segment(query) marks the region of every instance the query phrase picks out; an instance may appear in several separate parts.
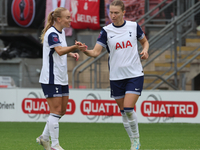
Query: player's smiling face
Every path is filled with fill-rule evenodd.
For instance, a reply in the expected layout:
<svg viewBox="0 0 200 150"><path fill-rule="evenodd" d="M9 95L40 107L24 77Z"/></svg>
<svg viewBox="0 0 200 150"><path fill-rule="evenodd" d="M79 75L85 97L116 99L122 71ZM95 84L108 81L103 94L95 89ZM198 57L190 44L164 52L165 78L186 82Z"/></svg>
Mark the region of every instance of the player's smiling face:
<svg viewBox="0 0 200 150"><path fill-rule="evenodd" d="M125 11L122 11L121 7L119 6L110 5L110 10L109 14L111 19L114 24L114 25L119 26L121 26L124 22L123 17L125 13Z"/></svg>
<svg viewBox="0 0 200 150"><path fill-rule="evenodd" d="M63 11L61 13L61 19L60 17L61 20L60 21L61 25L63 28L68 27L70 27L70 24L72 20L71 19L71 15L69 11L67 10Z"/></svg>

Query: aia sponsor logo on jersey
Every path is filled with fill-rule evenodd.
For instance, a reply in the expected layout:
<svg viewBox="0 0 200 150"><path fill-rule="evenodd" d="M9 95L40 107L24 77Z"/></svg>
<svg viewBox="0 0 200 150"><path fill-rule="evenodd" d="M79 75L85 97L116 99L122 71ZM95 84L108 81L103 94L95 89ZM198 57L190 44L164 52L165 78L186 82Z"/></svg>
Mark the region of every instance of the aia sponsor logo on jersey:
<svg viewBox="0 0 200 150"><path fill-rule="evenodd" d="M129 40L127 41L117 42L116 45L116 50L119 49L123 49L129 47L129 46L132 47L132 45L130 41Z"/></svg>
<svg viewBox="0 0 200 150"><path fill-rule="evenodd" d="M22 101L22 105L21 106L24 113L29 114L49 114L50 112L48 104L46 100L47 99L41 98L26 98ZM64 113L70 115L74 114L76 107L75 103L73 99L69 99L68 102L67 108L66 109L66 113Z"/></svg>
<svg viewBox="0 0 200 150"><path fill-rule="evenodd" d="M198 107L196 103L195 102L187 101L144 101L141 106L141 112L143 116L148 117L182 117L193 118L197 116L198 112Z"/></svg>
<svg viewBox="0 0 200 150"><path fill-rule="evenodd" d="M13 0L12 5L12 9L11 7L12 13L11 11L13 19L15 22L17 24L22 27L27 27L31 25L35 16L35 1L33 0Z"/></svg>

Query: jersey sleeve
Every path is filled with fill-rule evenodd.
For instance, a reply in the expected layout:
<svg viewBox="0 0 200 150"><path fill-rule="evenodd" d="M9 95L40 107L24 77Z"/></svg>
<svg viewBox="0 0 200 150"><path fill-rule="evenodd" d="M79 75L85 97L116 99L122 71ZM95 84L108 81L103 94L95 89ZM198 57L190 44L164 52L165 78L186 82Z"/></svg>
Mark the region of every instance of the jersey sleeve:
<svg viewBox="0 0 200 150"><path fill-rule="evenodd" d="M59 46L62 46L59 38L58 34L54 32L53 32L49 34L48 39L48 43L51 49L52 48Z"/></svg>
<svg viewBox="0 0 200 150"><path fill-rule="evenodd" d="M143 39L145 35L144 34L141 28L137 22L137 39L139 40Z"/></svg>
<svg viewBox="0 0 200 150"><path fill-rule="evenodd" d="M97 43L106 48L107 44L107 33L102 27L102 29L97 40Z"/></svg>

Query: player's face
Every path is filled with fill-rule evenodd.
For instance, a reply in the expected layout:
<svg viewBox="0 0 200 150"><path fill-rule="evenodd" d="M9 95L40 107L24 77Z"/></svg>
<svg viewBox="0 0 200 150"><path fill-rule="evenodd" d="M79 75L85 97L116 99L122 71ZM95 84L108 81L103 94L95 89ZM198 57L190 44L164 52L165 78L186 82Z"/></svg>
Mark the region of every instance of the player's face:
<svg viewBox="0 0 200 150"><path fill-rule="evenodd" d="M68 27L70 27L70 24L72 20L71 19L71 15L69 11L67 10L63 11L61 13L61 19L60 17L61 20L60 21L61 25L63 28Z"/></svg>
<svg viewBox="0 0 200 150"><path fill-rule="evenodd" d="M123 24L124 22L123 17L125 13L125 11L122 11L121 7L120 6L116 6L110 5L110 10L109 14L111 19L114 24L114 25L119 26Z"/></svg>

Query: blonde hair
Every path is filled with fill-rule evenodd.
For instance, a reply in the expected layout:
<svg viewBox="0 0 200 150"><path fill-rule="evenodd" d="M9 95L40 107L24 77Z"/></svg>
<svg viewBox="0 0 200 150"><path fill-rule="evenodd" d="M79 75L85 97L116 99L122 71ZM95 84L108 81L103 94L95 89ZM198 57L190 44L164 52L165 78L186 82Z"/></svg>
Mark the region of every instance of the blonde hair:
<svg viewBox="0 0 200 150"><path fill-rule="evenodd" d="M47 19L47 23L45 27L42 31L41 37L40 37L42 44L44 40L44 36L47 30L52 26L53 26L53 25L57 18L61 17L61 12L67 10L67 9L63 7L59 7L54 10L55 11L50 12Z"/></svg>
<svg viewBox="0 0 200 150"><path fill-rule="evenodd" d="M113 3L112 1L110 5L115 6L121 6L121 10L124 11L125 9L125 7L123 1L119 0L114 0Z"/></svg>

